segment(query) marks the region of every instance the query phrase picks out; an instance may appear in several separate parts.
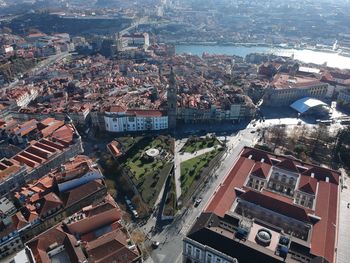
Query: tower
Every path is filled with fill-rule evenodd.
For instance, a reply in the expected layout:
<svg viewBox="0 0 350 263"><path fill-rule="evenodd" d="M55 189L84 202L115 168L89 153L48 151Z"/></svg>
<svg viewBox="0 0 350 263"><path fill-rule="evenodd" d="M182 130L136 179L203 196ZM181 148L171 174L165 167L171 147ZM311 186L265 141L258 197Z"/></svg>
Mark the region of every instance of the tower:
<svg viewBox="0 0 350 263"><path fill-rule="evenodd" d="M173 131L176 127L176 123L177 105L177 90L175 76L173 69L172 67L171 70L169 80L169 84L167 92L167 102L168 120L168 124L169 130Z"/></svg>

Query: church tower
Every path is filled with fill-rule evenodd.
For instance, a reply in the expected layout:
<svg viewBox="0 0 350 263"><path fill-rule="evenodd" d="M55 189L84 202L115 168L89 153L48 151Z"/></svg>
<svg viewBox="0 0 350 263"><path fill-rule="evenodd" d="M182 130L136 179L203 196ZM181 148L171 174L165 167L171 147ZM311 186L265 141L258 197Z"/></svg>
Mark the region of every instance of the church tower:
<svg viewBox="0 0 350 263"><path fill-rule="evenodd" d="M173 69L172 67L171 70L169 78L169 85L167 91L167 100L168 120L168 126L170 131L174 131L176 127L176 123L177 105L177 90L175 76Z"/></svg>

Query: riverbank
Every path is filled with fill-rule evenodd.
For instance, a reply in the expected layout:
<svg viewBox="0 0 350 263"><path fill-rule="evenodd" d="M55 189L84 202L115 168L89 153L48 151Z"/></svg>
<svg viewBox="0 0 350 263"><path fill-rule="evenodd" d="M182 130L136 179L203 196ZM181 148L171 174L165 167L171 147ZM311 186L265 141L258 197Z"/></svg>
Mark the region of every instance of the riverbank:
<svg viewBox="0 0 350 263"><path fill-rule="evenodd" d="M350 69L350 56L340 54L336 52L330 52L329 50L301 48L296 49L296 48L285 47L280 45L268 46L264 45L258 46L254 43L237 44L233 45L205 45L196 43L196 44L176 45L176 53L179 54L187 53L200 56L205 52L211 54L237 55L244 58L247 54L255 53L272 54L280 56L293 57L295 59L305 63L311 63L319 65L325 64L330 67L345 69Z"/></svg>

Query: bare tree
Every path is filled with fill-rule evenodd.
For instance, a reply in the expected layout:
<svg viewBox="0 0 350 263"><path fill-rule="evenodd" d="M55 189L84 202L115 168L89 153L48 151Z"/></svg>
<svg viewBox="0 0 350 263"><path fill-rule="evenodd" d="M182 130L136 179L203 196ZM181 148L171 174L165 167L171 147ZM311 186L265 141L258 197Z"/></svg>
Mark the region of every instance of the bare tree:
<svg viewBox="0 0 350 263"><path fill-rule="evenodd" d="M285 126L277 125L275 127L274 125L270 131L271 141L273 144L274 142L274 149L272 150L276 151L275 150L278 146L282 146L282 150L285 147L287 139L286 127Z"/></svg>

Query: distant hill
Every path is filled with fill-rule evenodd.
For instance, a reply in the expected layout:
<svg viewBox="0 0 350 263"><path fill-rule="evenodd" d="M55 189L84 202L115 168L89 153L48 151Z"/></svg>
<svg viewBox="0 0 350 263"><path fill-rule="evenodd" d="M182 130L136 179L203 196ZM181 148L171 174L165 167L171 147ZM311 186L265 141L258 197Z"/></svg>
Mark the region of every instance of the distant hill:
<svg viewBox="0 0 350 263"><path fill-rule="evenodd" d="M120 31L122 29L130 25L131 19L123 18L115 18L111 19L101 18L66 18L60 17L56 15L52 15L47 13L33 14L28 14L22 15L12 20L12 21L3 23L2 26L6 26L12 29L13 33L21 35L24 35L28 33L29 29L36 29L47 34L58 33L66 32L72 35L79 35L92 33L97 34L108 34Z"/></svg>

